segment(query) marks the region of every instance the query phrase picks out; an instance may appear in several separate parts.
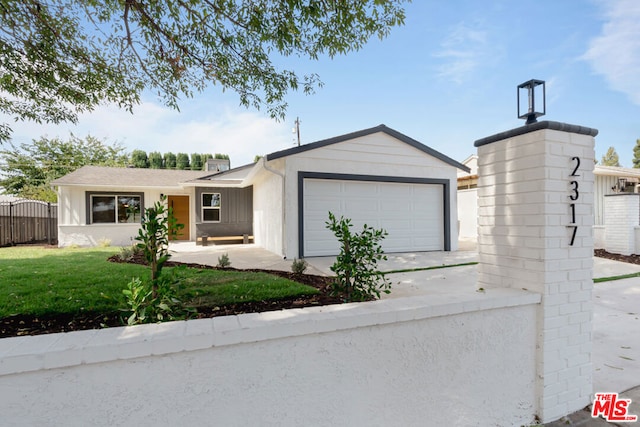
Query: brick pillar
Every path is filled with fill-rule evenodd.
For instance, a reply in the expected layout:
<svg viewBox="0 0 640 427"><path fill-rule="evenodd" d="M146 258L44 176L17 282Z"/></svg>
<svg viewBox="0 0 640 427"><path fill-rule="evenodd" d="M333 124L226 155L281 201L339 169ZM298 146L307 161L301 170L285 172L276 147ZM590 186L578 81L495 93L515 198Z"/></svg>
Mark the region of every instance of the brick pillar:
<svg viewBox="0 0 640 427"><path fill-rule="evenodd" d="M542 294L537 321L536 390L539 418L545 423L582 408L591 402L592 386L592 368L591 363L593 235L594 138L598 130L546 120L476 141L478 149L478 248L479 254L478 287L487 289L506 287L521 288Z"/></svg>
<svg viewBox="0 0 640 427"><path fill-rule="evenodd" d="M640 194L634 193L618 193L605 196L605 248L608 252L626 255L634 254L638 252L635 243L635 227L640 226Z"/></svg>

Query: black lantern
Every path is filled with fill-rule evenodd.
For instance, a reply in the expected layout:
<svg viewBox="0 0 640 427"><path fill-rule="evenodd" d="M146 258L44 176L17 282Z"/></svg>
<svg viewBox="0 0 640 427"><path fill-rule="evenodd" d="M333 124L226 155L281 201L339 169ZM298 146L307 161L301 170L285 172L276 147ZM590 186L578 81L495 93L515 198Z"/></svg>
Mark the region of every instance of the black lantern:
<svg viewBox="0 0 640 427"><path fill-rule="evenodd" d="M517 95L518 99L518 118L527 120L525 124L527 125L538 122L536 118L546 114L545 82L541 80L532 79L519 85L518 86L518 91ZM523 89L527 91L527 103L526 108L520 108L522 107L520 94ZM542 111L536 111L536 99L542 99ZM522 114L521 111L527 111Z"/></svg>

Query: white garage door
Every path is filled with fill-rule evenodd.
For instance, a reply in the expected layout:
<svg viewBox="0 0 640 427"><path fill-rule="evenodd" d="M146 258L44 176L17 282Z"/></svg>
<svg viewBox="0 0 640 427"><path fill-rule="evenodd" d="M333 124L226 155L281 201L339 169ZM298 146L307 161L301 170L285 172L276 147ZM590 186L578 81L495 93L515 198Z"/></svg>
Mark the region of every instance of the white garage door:
<svg viewBox="0 0 640 427"><path fill-rule="evenodd" d="M389 234L381 243L385 252L444 250L443 186L435 184L417 184L340 180L314 179L306 178L303 182L303 233L304 256L316 256L335 255L339 253L339 246L335 237L326 227L329 210L338 217L343 216L352 220L354 233L361 231L364 224L377 228L384 228Z"/></svg>

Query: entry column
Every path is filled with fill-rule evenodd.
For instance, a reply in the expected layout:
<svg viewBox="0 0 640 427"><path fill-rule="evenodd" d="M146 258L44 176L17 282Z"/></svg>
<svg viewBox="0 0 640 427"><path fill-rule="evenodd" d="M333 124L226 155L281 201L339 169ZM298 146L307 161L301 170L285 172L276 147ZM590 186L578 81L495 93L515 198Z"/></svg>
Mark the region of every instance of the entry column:
<svg viewBox="0 0 640 427"><path fill-rule="evenodd" d="M492 288L511 287L541 293L542 298L537 317L536 394L538 398L538 414L542 422L550 422L591 403L592 385L591 348L592 336L593 198L594 138L598 130L545 120L475 141L478 148L478 288Z"/></svg>

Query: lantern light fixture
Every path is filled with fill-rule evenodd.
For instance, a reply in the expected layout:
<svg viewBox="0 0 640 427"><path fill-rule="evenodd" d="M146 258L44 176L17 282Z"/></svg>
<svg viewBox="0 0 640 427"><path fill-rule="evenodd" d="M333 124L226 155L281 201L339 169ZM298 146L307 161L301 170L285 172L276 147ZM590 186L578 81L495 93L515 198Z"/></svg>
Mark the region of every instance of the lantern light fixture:
<svg viewBox="0 0 640 427"><path fill-rule="evenodd" d="M545 81L532 79L519 85L518 86L517 98L518 100L518 118L522 119L526 119L526 125L532 124L537 122L537 118L546 114L546 96ZM523 105L525 97L521 97L521 93L524 89L527 91L526 101L527 100L526 106ZM536 104L536 100L541 100L542 107L541 110L537 112Z"/></svg>

